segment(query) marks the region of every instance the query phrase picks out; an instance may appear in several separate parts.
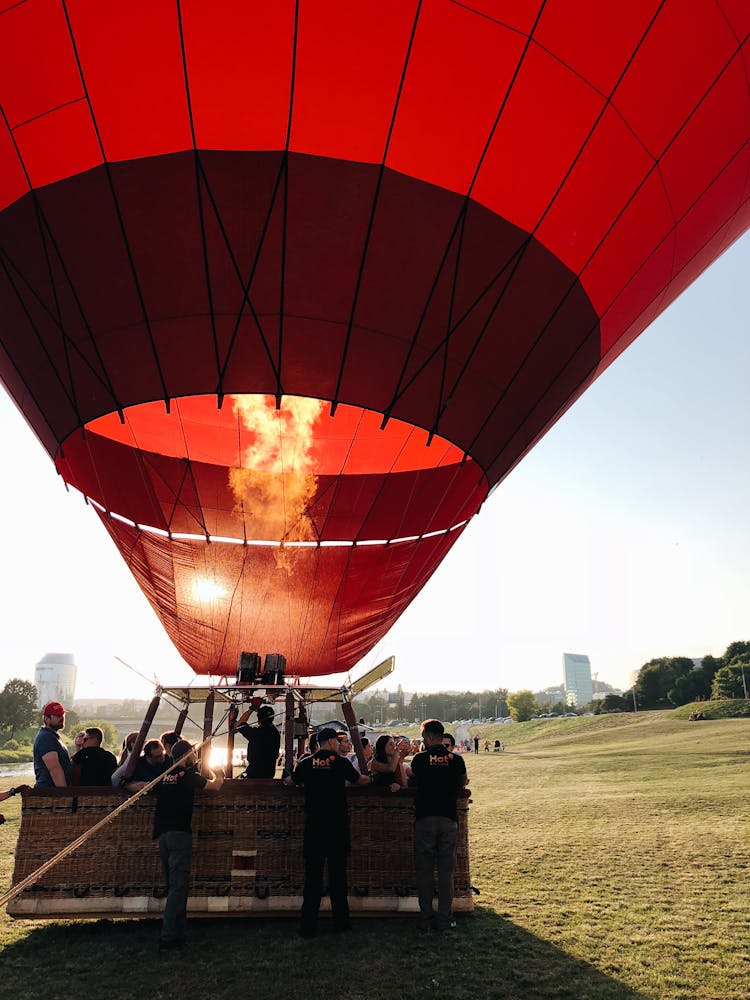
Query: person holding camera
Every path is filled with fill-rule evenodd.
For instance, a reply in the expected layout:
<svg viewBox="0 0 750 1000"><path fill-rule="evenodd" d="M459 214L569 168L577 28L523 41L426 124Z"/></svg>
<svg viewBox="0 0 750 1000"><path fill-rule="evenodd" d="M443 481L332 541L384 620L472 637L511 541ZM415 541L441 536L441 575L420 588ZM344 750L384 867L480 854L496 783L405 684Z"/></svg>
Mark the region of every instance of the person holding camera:
<svg viewBox="0 0 750 1000"><path fill-rule="evenodd" d="M404 759L411 751L411 741L407 740L402 737L394 737L389 734L381 734L376 742L373 758L370 764L370 768L374 783L383 786L390 787L391 791L396 792L407 785L410 770L404 763Z"/></svg>

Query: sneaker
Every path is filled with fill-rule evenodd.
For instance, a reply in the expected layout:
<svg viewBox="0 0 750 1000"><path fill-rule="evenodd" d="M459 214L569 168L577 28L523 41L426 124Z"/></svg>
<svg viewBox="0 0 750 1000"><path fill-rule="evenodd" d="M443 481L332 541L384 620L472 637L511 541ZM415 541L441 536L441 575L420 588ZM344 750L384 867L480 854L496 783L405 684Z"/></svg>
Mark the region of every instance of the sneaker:
<svg viewBox="0 0 750 1000"><path fill-rule="evenodd" d="M454 930L457 928L457 923L455 919L451 919L448 923L437 924L435 928L438 932L442 932Z"/></svg>

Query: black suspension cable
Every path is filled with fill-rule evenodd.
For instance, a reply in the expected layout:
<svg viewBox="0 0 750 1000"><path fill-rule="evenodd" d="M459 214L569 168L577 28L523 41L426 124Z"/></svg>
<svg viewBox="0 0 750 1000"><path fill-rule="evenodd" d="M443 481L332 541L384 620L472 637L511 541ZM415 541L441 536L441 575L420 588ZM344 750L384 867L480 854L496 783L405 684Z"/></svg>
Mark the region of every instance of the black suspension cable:
<svg viewBox="0 0 750 1000"><path fill-rule="evenodd" d="M157 373L161 386L165 407L168 413L170 406L170 396L166 383L143 293L138 276L125 222L117 195L111 170L111 165L107 159L99 127L88 90L79 53L74 34L66 0L61 0L63 10L77 68L91 118L92 126L100 152L107 181L130 270L148 339L150 344Z"/></svg>
<svg viewBox="0 0 750 1000"><path fill-rule="evenodd" d="M283 160L282 217L278 333L275 401L277 411L281 406L281 399L283 392L282 369L285 310L286 269L288 224L289 166L289 156L294 104L298 42L299 18L299 0L295 0L295 10L293 34L293 45L288 118Z"/></svg>
<svg viewBox="0 0 750 1000"><path fill-rule="evenodd" d="M10 125L4 107L0 105L0 115L9 135L32 201L40 240L47 267L55 304L55 312L51 311L31 282L26 279L4 248L2 252L38 303L58 328L61 336L70 385L68 390L53 362L41 335L28 310L14 282L6 274L36 336L40 347L47 357L51 368L70 404L81 427L83 423L78 406L70 364L69 350L73 350L83 364L110 394L117 410L122 416L122 409L105 368L82 304L51 228L41 205L38 194L31 184L31 179L17 143L14 130ZM46 232L80 314L88 335L90 344L101 367L101 372L97 372L75 342L68 335L63 323L45 235Z"/></svg>
<svg viewBox="0 0 750 1000"><path fill-rule="evenodd" d="M333 416L338 405L341 387L361 286L382 185L386 167L386 162L406 77L422 6L422 0L418 0L401 75L379 169L357 276L337 380L331 406L331 415Z"/></svg>
<svg viewBox="0 0 750 1000"><path fill-rule="evenodd" d="M519 75L545 7L547 0L542 0L533 23L501 101L496 115L487 137L462 203L435 278L430 290L417 327L410 343L391 401L384 412L389 416L393 408L406 390L431 360L442 345L438 345L435 351L431 352L427 360L402 390L402 384L412 357L420 330L441 275L451 246L458 230L460 220L465 218L471 199L471 195L482 166ZM453 330L446 334L446 342Z"/></svg>
<svg viewBox="0 0 750 1000"><path fill-rule="evenodd" d="M526 250L547 217L598 127L605 113L612 103L616 94L630 67L640 50L667 0L662 0L649 21L608 96L584 138L570 164L530 233L506 283L501 291L499 299L502 300L511 281L525 255ZM489 326L489 322L499 304L499 300L493 307L490 317L483 325L457 376L450 393L452 395L465 374ZM515 372L503 391L501 399L505 395L530 357L541 337L537 337L519 364Z"/></svg>
<svg viewBox="0 0 750 1000"><path fill-rule="evenodd" d="M721 175L726 171L731 164L750 144L750 140L746 140L720 172L711 180L674 225L631 276L628 283L635 278L667 240L673 237L679 225ZM567 367L572 363L588 339L595 331L600 320L589 328L586 335L578 345L575 350L549 384L547 392L562 375ZM504 443L495 456L491 464L495 462L533 413L536 406L532 406ZM681 273L702 250L717 234L726 223L722 223L717 229L706 238L702 244L684 264L679 273ZM666 295L666 287L655 294L651 300L645 304L639 315L650 309L657 299ZM579 382L572 394L589 379L598 365L594 364ZM550 420L566 407L567 399ZM603 320L613 303L609 304L601 316ZM750 203L749 194L738 207ZM670 283L678 276L673 274Z"/></svg>
<svg viewBox="0 0 750 1000"><path fill-rule="evenodd" d="M218 382L220 365L215 313L206 233L205 212L202 193L200 156L197 146L184 35L181 0L176 0L181 59L184 85L193 153L196 191L199 217L202 256L210 325Z"/></svg>
<svg viewBox="0 0 750 1000"><path fill-rule="evenodd" d="M543 327L518 368L469 445L467 450L471 450L503 401L513 381L518 375L523 365L545 334L549 327L571 293L582 281L583 275L630 206L654 173L660 170L661 161L697 112L712 90L740 53L745 42L750 36L748 32L743 42L727 61L693 107L690 114L680 126L633 191L595 246L582 266L578 276L569 285L552 314ZM681 220L674 220L674 226L657 245L658 249L672 234ZM628 283L635 277L653 255L653 250L631 276ZM694 201L692 207L710 187L711 181ZM588 331L581 342L580 347L592 333L593 329ZM611 306L607 306L602 316L597 320L598 324ZM739 149L729 162L739 155Z"/></svg>

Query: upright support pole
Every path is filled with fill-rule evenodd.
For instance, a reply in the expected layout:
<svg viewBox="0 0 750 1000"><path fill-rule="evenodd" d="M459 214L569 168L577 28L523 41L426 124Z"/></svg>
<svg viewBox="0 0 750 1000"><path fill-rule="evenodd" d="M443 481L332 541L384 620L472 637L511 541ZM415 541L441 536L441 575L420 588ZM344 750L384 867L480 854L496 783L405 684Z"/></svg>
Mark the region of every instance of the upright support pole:
<svg viewBox="0 0 750 1000"><path fill-rule="evenodd" d="M300 729L304 726L304 735L300 736L297 741L297 755L299 759L306 750L308 736L307 735L308 720L305 703L301 700L299 707L299 712L298 717L301 724Z"/></svg>
<svg viewBox="0 0 750 1000"><path fill-rule="evenodd" d="M226 768L225 769L226 777L233 778L233 757L234 749L235 727L238 714L238 710L235 704L232 704L229 710L228 717L227 754Z"/></svg>
<svg viewBox="0 0 750 1000"><path fill-rule="evenodd" d="M213 721L215 697L215 693L212 689L206 697L204 713L203 738L204 744L203 751L201 755L201 774L207 776L210 770L209 763L210 751L211 742L205 743L210 740L213 729Z"/></svg>
<svg viewBox="0 0 750 1000"><path fill-rule="evenodd" d="M363 776L367 774L367 763L364 754L359 728L357 724L353 706L345 694L342 701L342 709L344 717L350 732L350 735L359 766L360 772Z"/></svg>
<svg viewBox="0 0 750 1000"><path fill-rule="evenodd" d="M179 736L182 732L183 727L188 715L189 710L189 706L185 706L180 712L178 716L174 730Z"/></svg>
<svg viewBox="0 0 750 1000"><path fill-rule="evenodd" d="M132 776L138 759L140 755L151 725L160 704L160 696L156 695L151 701L148 708L132 750L126 762L125 767L121 781L121 784L125 784Z"/></svg>
<svg viewBox="0 0 750 1000"><path fill-rule="evenodd" d="M286 694L285 698L284 749L284 765L282 777L286 777L291 775L293 770L294 748L294 696L290 689Z"/></svg>

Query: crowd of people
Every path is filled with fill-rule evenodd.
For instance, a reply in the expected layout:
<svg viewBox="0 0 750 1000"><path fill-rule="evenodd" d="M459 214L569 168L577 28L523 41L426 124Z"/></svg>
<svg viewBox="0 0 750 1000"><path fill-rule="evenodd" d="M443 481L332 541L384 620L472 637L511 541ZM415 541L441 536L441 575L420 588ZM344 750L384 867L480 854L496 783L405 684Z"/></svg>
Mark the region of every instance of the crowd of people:
<svg viewBox="0 0 750 1000"><path fill-rule="evenodd" d="M446 931L455 927L452 909L457 830L457 797L467 782L466 769L452 737L438 720L423 722L421 742L382 733L373 744L361 736L362 757L356 753L347 729L309 729L305 749L284 773L284 784L303 787L305 820L303 842L305 873L300 929L302 937L316 936L326 865L334 931L341 932L350 928L346 868L350 847L346 786L375 784L396 793L407 787L414 788L414 863L420 911L418 925L421 931ZM103 747L103 731L94 725L76 733L72 757L61 739L66 713L60 702L51 702L42 709L43 723L34 741L33 760L36 788L111 785L136 794L157 780L152 789L156 797L153 837L157 840L166 888L166 901L159 942L160 951L179 947L184 943L192 845L191 825L195 791L219 793L225 780L223 770L200 768L195 748L174 731L148 741L134 760L138 732L131 733L124 739L120 759ZM280 740L272 705L261 705L257 711L258 725L248 725L250 709L232 725L248 742L247 765L240 778L274 778L279 760ZM433 905L433 873L438 867L438 910ZM0 802L19 791L12 788L0 793Z"/></svg>

